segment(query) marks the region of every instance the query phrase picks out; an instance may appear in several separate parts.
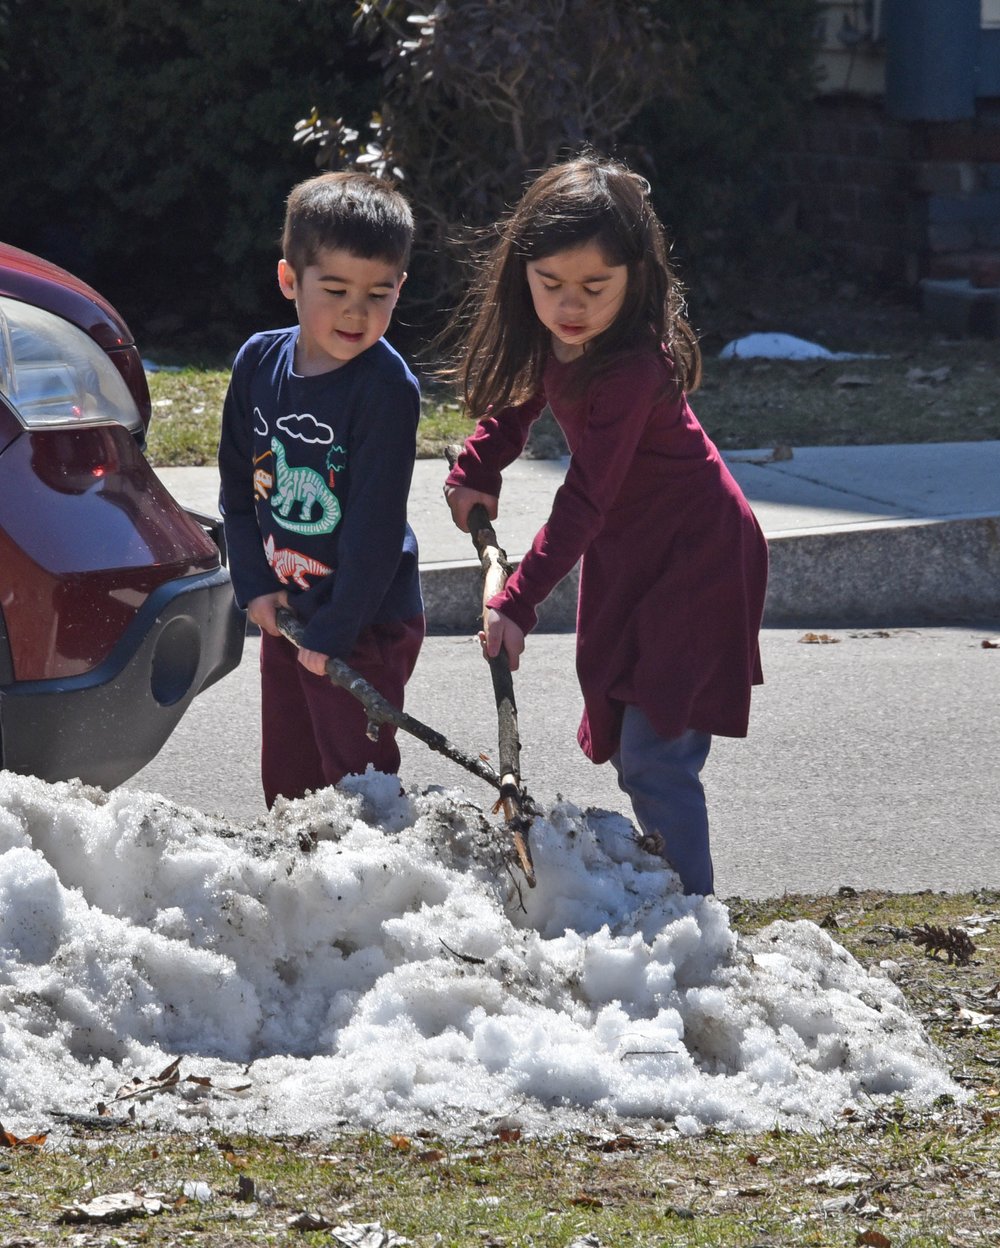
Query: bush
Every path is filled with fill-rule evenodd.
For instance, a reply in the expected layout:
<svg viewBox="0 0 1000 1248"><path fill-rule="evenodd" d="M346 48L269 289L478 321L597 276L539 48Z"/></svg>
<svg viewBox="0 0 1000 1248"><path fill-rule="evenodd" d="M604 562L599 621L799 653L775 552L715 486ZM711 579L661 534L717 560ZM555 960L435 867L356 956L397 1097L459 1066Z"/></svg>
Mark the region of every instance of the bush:
<svg viewBox="0 0 1000 1248"><path fill-rule="evenodd" d="M360 33L369 39L383 69L379 109L363 134L343 119L317 113L300 124L299 139L316 144L318 164L333 168L356 165L400 176L415 208L419 234L409 296L419 316L434 323L443 307L454 300L463 280L460 264L472 232L493 222L519 195L527 176L587 142L607 150L667 76L675 59L650 6L629 0L496 0L455 0L426 12L412 0L381 0L360 4Z"/></svg>
<svg viewBox="0 0 1000 1248"><path fill-rule="evenodd" d="M352 165L401 173L418 220L418 245L396 322L408 348L434 331L466 279L462 264L474 232L492 223L518 196L529 175L586 143L622 156L651 179L658 208L676 238L684 280L696 285L764 247L777 206L770 198L769 156L813 87L815 0L532 0L449 0L424 13L414 0L156 0L0 0L0 160L0 237L53 259L89 280L113 300L147 342L183 329L191 340L230 348L250 330L290 318L273 278L285 195L292 184L321 167Z"/></svg>
<svg viewBox="0 0 1000 1248"><path fill-rule="evenodd" d="M363 51L349 45L350 7L321 0L129 0L46 0L45 5L15 0L7 15L7 68L0 67L0 148L5 172L0 187L0 237L61 263L88 279L119 306L136 330L162 337L182 324L198 335L233 344L243 333L264 323L287 323L289 307L278 293L274 276L285 196L293 183L313 172L308 159L290 142L295 122L311 98L344 98L365 118L375 103L376 72Z"/></svg>
<svg viewBox="0 0 1000 1248"><path fill-rule="evenodd" d="M774 156L815 91L817 0L709 0L651 0L658 20L671 30L674 44L681 51L680 70L673 78L673 89L648 104L630 127L627 138L635 162L650 179L658 211L676 239L684 276L691 282L714 286L713 277L735 266L753 263L757 253L774 249L782 203L774 198L772 164Z"/></svg>
<svg viewBox="0 0 1000 1248"><path fill-rule="evenodd" d="M424 14L413 0L374 0L360 5L360 29L372 43L384 69L381 102L367 133L317 112L299 125L299 138L317 145L318 162L331 168L354 164L401 175L415 203L421 233L417 248L418 290L433 322L435 310L452 302L462 282L461 261L473 227L488 226L517 198L528 175L587 144L620 155L650 178L658 210L679 239L685 279L702 282L767 237L775 209L768 199L770 155L814 88L816 0L697 0L650 0L649 4L606 0L542 0L528 7L517 0L454 0Z"/></svg>

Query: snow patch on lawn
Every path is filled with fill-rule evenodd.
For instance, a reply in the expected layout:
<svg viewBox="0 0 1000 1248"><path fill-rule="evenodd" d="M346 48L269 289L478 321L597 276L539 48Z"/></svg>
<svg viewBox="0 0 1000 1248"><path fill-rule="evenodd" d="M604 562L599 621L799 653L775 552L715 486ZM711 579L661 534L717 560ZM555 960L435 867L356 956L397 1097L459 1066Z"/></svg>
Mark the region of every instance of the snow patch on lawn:
<svg viewBox="0 0 1000 1248"><path fill-rule="evenodd" d="M887 358L883 356L842 352L832 352L820 345L789 334L777 332L757 332L727 343L720 352L720 359L753 358L800 360L841 360Z"/></svg>

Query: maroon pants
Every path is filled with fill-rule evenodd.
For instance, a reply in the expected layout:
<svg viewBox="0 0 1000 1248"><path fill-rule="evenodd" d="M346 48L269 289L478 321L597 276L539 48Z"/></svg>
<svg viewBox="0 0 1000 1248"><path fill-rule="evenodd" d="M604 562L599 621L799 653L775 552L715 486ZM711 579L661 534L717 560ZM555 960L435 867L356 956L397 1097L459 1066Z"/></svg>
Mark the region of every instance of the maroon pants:
<svg viewBox="0 0 1000 1248"><path fill-rule="evenodd" d="M261 774L268 809L279 795L291 798L334 784L347 775L363 773L370 762L377 771L393 774L399 770L400 758L393 725L382 724L377 742L366 737L367 717L359 701L326 678L311 673L298 662L296 649L286 638L261 633L262 738ZM393 705L402 710L405 685L413 671L424 636L425 622L422 615L406 621L372 625L362 632L347 662Z"/></svg>

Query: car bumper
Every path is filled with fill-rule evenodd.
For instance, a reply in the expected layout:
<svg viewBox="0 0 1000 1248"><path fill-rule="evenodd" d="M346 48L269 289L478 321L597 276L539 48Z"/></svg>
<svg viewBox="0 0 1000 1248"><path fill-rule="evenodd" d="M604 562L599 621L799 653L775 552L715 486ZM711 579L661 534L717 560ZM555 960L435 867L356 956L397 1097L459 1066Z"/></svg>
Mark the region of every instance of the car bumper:
<svg viewBox="0 0 1000 1248"><path fill-rule="evenodd" d="M83 675L0 685L0 755L4 769L53 781L75 778L110 789L136 773L155 756L195 696L237 666L241 659L246 617L235 605L228 573L222 568L162 585L150 595L115 648L99 666Z"/></svg>

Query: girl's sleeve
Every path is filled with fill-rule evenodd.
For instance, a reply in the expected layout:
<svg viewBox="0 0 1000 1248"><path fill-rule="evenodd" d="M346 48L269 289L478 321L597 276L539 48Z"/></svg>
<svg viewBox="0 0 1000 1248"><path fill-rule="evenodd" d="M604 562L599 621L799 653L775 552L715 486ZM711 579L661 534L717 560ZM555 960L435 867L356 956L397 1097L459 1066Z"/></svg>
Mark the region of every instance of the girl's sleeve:
<svg viewBox="0 0 1000 1248"><path fill-rule="evenodd" d="M502 482L502 471L520 455L524 448L532 425L542 413L546 403L545 392L540 391L522 404L507 407L494 416L492 412L480 420L475 431L467 440L455 466L446 478L446 484L465 486L483 493L499 496Z"/></svg>
<svg viewBox="0 0 1000 1248"><path fill-rule="evenodd" d="M253 425L246 384L247 356L242 351L234 365L224 404L218 458L220 474L220 507L223 516L230 574L237 603L244 608L255 597L280 591L283 587L268 564L257 519L253 483Z"/></svg>
<svg viewBox="0 0 1000 1248"><path fill-rule="evenodd" d="M565 480L554 497L550 516L505 586L505 590L487 604L514 621L527 634L537 623L536 608L572 569L604 526L608 512L620 498L640 442L654 411L667 411L657 400L664 383L662 368L633 365L626 374L619 370L598 379L591 385L584 428L572 455ZM679 420L682 407L678 404L675 417Z"/></svg>

